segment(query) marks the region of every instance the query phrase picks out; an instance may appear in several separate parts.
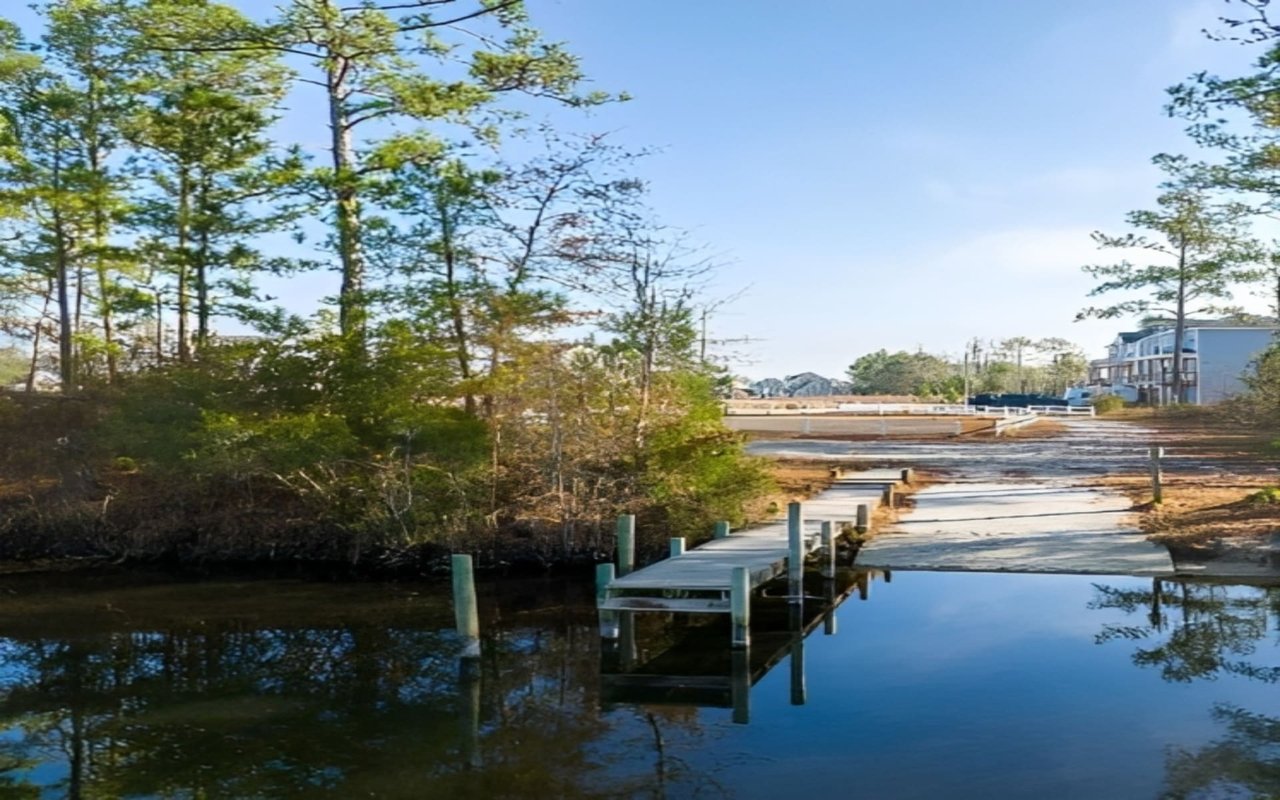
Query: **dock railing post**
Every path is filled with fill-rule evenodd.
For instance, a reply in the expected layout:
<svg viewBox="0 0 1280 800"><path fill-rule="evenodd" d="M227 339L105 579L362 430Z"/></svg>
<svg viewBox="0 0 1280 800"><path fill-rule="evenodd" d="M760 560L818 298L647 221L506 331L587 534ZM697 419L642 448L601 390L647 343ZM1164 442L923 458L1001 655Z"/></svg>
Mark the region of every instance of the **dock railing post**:
<svg viewBox="0 0 1280 800"><path fill-rule="evenodd" d="M618 612L601 608L608 599L608 590L615 577L615 565L610 563L596 565L596 595L599 618L600 634L602 638L616 640L619 636Z"/></svg>
<svg viewBox="0 0 1280 800"><path fill-rule="evenodd" d="M869 529L870 506L866 503L859 503L856 508L856 514L855 529L857 533L862 534L867 533Z"/></svg>
<svg viewBox="0 0 1280 800"><path fill-rule="evenodd" d="M743 566L732 567L730 587L731 613L731 645L735 648L747 648L750 643L750 595L751 591L748 568Z"/></svg>
<svg viewBox="0 0 1280 800"><path fill-rule="evenodd" d="M669 555L674 558L682 555L685 553L686 545L686 539L683 537L671 537L669 544Z"/></svg>
<svg viewBox="0 0 1280 800"><path fill-rule="evenodd" d="M627 514L618 516L616 526L618 573L619 577L626 576L634 570L635 558L635 536L636 528L634 515Z"/></svg>
<svg viewBox="0 0 1280 800"><path fill-rule="evenodd" d="M802 602L803 592L804 550L802 504L798 502L791 502L788 506L788 541L789 545L788 568L790 602L795 603Z"/></svg>
<svg viewBox="0 0 1280 800"><path fill-rule="evenodd" d="M891 484L885 486L882 498L883 504L892 510L895 506L895 487Z"/></svg>
<svg viewBox="0 0 1280 800"><path fill-rule="evenodd" d="M454 554L451 559L451 573L456 629L463 643L462 658L478 658L480 654L480 634L472 556L463 554Z"/></svg>
<svg viewBox="0 0 1280 800"><path fill-rule="evenodd" d="M1158 505L1163 503L1162 478L1162 459L1164 455L1164 447L1152 446L1150 449L1150 470L1152 486L1153 503Z"/></svg>
<svg viewBox="0 0 1280 800"><path fill-rule="evenodd" d="M836 552L834 528L833 522L829 520L822 520L821 525L821 541L822 545L821 566L822 577L829 580L835 578L836 560Z"/></svg>
<svg viewBox="0 0 1280 800"><path fill-rule="evenodd" d="M716 522L713 537L715 539L722 539L727 538L730 534L730 523L726 520L723 520Z"/></svg>
<svg viewBox="0 0 1280 800"><path fill-rule="evenodd" d="M912 482L914 475L912 468L903 468L901 471L901 481L905 484L909 484Z"/></svg>

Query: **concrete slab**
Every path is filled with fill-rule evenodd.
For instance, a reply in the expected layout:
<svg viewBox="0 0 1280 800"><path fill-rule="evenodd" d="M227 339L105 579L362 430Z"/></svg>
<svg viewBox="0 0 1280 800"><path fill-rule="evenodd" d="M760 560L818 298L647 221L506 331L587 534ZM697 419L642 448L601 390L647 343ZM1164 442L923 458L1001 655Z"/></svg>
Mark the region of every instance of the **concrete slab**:
<svg viewBox="0 0 1280 800"><path fill-rule="evenodd" d="M1116 494L1062 483L1006 483L982 482L944 484L924 489L915 495L915 507L861 548L856 564L879 569L1062 573L1164 576L1172 575L1175 568L1166 548L1148 542L1136 526L1128 499Z"/></svg>

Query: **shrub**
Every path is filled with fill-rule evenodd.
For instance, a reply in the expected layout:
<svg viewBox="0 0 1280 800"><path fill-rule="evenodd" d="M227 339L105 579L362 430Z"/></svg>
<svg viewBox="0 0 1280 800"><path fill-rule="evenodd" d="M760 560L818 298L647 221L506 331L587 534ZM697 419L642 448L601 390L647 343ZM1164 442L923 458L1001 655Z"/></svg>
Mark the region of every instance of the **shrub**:
<svg viewBox="0 0 1280 800"><path fill-rule="evenodd" d="M1268 487L1251 494L1246 497L1246 502L1253 504L1280 505L1280 487Z"/></svg>
<svg viewBox="0 0 1280 800"><path fill-rule="evenodd" d="M1091 403L1097 414L1107 414L1116 412L1124 408L1127 404L1121 396L1108 394L1099 396L1092 399Z"/></svg>

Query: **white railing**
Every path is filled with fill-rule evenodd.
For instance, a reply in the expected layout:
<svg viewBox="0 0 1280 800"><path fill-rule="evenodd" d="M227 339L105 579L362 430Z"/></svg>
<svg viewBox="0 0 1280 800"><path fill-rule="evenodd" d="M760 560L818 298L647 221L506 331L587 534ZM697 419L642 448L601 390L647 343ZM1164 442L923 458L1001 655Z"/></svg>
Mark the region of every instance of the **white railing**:
<svg viewBox="0 0 1280 800"><path fill-rule="evenodd" d="M914 415L937 416L970 416L993 417L1003 419L1028 415L1076 416L1095 416L1093 406L1076 407L1064 405L1042 405L1023 407L965 405L959 404L895 403L842 403L833 408L799 408L791 409L726 407L725 414L731 416L803 416L836 414L847 415L902 416Z"/></svg>

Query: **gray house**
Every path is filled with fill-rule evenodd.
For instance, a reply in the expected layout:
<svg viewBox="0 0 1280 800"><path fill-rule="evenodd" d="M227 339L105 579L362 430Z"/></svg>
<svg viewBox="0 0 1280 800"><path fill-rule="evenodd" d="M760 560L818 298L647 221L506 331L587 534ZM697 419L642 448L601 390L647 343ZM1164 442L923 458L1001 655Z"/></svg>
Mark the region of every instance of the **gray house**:
<svg viewBox="0 0 1280 800"><path fill-rule="evenodd" d="M1241 377L1252 368L1255 358L1276 340L1277 325L1242 325L1219 321L1189 321L1184 336L1182 359L1182 402L1197 405L1218 403L1240 393L1245 389ZM1110 346L1107 358L1091 361L1089 382L1091 386L1135 389L1140 401L1162 404L1172 402L1172 361L1174 332L1171 327L1157 327L1135 332L1120 333Z"/></svg>

